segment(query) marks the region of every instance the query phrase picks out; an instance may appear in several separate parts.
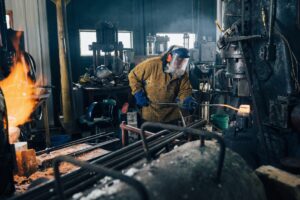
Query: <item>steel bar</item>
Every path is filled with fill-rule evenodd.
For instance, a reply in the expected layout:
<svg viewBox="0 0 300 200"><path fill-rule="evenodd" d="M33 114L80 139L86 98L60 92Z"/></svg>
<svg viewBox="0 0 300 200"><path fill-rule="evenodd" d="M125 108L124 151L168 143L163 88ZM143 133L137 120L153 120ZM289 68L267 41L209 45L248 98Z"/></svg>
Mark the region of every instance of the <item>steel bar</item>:
<svg viewBox="0 0 300 200"><path fill-rule="evenodd" d="M95 145L85 149L75 152L68 154L70 156L77 156L82 154L85 153L89 152L96 149L112 143L119 141L119 139L112 139L107 141L106 141Z"/></svg>
<svg viewBox="0 0 300 200"><path fill-rule="evenodd" d="M120 127L122 131L122 145L123 147L128 145L128 131L131 131L133 133L140 134L141 130L139 128L128 125L123 121L120 125ZM154 135L156 133L148 132L148 130L145 134L148 136Z"/></svg>
<svg viewBox="0 0 300 200"><path fill-rule="evenodd" d="M139 160L144 157L144 153L142 147L141 149L137 149L133 154L133 156L128 154L128 152L124 152L124 153L126 157L124 158L117 157L114 162L113 164L111 159L107 163L103 156L96 163L108 167L110 166L111 168L119 170L129 166L131 164ZM178 133L170 133L172 134L169 138L168 135L161 139L157 139L152 141L149 145L151 150L151 152L155 152L157 150L162 148L167 144L184 135L183 131ZM81 182L75 186L65 191L65 195L70 195L77 191L79 191L91 185L102 177L98 176L93 176L88 179ZM207 121L201 121L192 125L192 127L196 127L204 125ZM141 144L141 140L137 143ZM120 160L124 160L121 163ZM111 154L107 155L110 156ZM153 144L153 149L152 147Z"/></svg>
<svg viewBox="0 0 300 200"><path fill-rule="evenodd" d="M108 133L104 134L102 133L95 135L84 138L70 142L66 144L61 145L50 148L37 152L36 155L40 155L45 153L49 153L53 151L68 147L78 144L87 142L93 140L98 139L102 137L106 137L111 135L115 133L113 132Z"/></svg>
<svg viewBox="0 0 300 200"><path fill-rule="evenodd" d="M137 148L142 145L142 141L137 141L139 142L134 143L123 148L109 154L98 159L92 162L96 163L105 161L116 157L117 156L125 154L130 150ZM149 137L148 140L151 141L155 139L160 137L165 134L169 132L165 130L163 130L154 135Z"/></svg>
<svg viewBox="0 0 300 200"><path fill-rule="evenodd" d="M100 164L106 167L112 160L116 160L111 168L116 169L122 169L129 166L130 164L143 158L144 154L142 146L142 140L137 142L129 145L121 149L91 161L92 164ZM66 189L64 193L67 196L69 196L88 187L90 187L97 181L104 176L91 174L83 169L79 169L71 173L63 176L62 177L63 182ZM57 199L51 189L54 188L54 180L47 182L47 184L34 188L26 193L18 197L12 198L15 200L29 200L50 199L52 200ZM150 148L151 152L155 152L156 149L160 149L172 141L185 134L181 133L171 133L167 130L163 130L154 135L147 138ZM196 127L204 125L207 121L199 121L189 126L190 127ZM128 152L133 152L131 151L135 151L136 155L132 156L128 155ZM119 158L123 161L119 163L116 162Z"/></svg>
<svg viewBox="0 0 300 200"><path fill-rule="evenodd" d="M106 167L107 167L118 170L124 169L124 168L137 161L144 157L144 152L142 148L140 148L131 154L130 155L127 151L123 157L119 157L115 159L113 163L110 159L108 162L99 162L96 164L100 164ZM66 190L65 192L66 196L70 195L76 192L84 189L92 185L98 180L104 177L102 176L92 176L90 175L88 179L84 179L74 186L74 181L73 180L71 186L73 186L72 188ZM171 139L168 140L169 142L183 135L183 133L181 133L177 137L177 132L175 137L174 135ZM156 140L156 145L162 142L160 141L162 140L156 139ZM152 145L152 144L153 143L149 144ZM167 138L162 138L165 139Z"/></svg>
<svg viewBox="0 0 300 200"><path fill-rule="evenodd" d="M50 131L49 125L48 112L48 108L47 101L43 101L42 106L42 110L43 118L44 122L45 134L46 147L49 148L50 148L51 144Z"/></svg>

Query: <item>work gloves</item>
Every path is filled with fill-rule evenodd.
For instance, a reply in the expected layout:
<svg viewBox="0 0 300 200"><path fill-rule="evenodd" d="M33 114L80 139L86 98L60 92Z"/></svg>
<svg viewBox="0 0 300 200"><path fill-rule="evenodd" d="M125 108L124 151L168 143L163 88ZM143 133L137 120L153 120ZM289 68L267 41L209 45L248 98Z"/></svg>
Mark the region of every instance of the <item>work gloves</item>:
<svg viewBox="0 0 300 200"><path fill-rule="evenodd" d="M136 100L136 104L141 107L147 106L149 105L149 101L144 91L142 90L139 91L134 94L134 96Z"/></svg>
<svg viewBox="0 0 300 200"><path fill-rule="evenodd" d="M183 101L182 106L181 104L181 108L187 110L191 112L195 110L198 105L198 104L195 99L191 96L186 97Z"/></svg>

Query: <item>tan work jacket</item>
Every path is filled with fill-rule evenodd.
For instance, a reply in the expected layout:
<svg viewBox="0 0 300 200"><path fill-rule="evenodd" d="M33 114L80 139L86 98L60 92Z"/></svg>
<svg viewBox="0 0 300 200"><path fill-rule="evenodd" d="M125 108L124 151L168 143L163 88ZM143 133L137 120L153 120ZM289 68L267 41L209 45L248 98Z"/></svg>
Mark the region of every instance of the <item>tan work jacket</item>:
<svg viewBox="0 0 300 200"><path fill-rule="evenodd" d="M166 123L180 118L179 111L178 107L174 106L164 105L159 105L156 103L174 103L177 96L182 102L187 96L192 96L192 90L187 73L186 73L180 78L172 77L167 73L163 72L163 63L160 57L155 57L146 60L141 63L134 68L129 74L129 82L133 95L140 90L144 90L150 102L148 106L142 108L142 118L147 121L157 122L161 122Z"/></svg>

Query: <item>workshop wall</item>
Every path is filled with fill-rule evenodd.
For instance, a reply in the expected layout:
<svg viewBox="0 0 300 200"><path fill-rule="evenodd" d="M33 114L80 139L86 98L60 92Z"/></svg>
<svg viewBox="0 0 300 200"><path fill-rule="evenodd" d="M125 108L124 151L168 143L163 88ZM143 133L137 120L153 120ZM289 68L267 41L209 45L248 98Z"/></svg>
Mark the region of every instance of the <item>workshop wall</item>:
<svg viewBox="0 0 300 200"><path fill-rule="evenodd" d="M31 54L35 62L36 66L36 76L39 81L40 79L42 85L51 85L50 61L49 54L49 44L48 31L46 10L46 2L37 0L25 0L21 1L17 0L6 0L5 2L6 10L12 12L12 28L15 30L19 30L23 31L24 37L24 41L25 51ZM53 105L52 94L50 94L50 97L47 101L48 106L49 122L51 126L54 123L53 118L53 114L52 110Z"/></svg>

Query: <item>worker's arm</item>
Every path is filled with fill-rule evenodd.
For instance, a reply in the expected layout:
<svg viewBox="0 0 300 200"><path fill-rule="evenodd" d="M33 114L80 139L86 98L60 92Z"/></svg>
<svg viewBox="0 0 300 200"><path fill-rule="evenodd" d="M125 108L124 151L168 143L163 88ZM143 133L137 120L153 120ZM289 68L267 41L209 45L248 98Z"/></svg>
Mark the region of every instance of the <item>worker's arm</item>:
<svg viewBox="0 0 300 200"><path fill-rule="evenodd" d="M128 76L129 82L131 89L133 95L142 90L143 88L144 83L150 75L151 73L151 63L147 62L149 61L144 61L138 65L132 70L131 71Z"/></svg>
<svg viewBox="0 0 300 200"><path fill-rule="evenodd" d="M185 73L182 80L181 81L179 90L178 95L178 97L182 103L186 97L192 96L192 88L187 73Z"/></svg>

